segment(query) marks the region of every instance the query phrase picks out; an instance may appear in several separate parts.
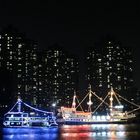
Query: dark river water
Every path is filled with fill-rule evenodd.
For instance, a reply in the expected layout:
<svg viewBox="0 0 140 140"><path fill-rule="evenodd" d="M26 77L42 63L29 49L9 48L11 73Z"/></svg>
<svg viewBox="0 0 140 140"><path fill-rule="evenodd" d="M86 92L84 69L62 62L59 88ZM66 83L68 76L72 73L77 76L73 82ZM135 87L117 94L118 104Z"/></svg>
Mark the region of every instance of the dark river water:
<svg viewBox="0 0 140 140"><path fill-rule="evenodd" d="M140 124L95 124L91 125L62 125L57 128L1 128L0 131L0 140L140 140Z"/></svg>

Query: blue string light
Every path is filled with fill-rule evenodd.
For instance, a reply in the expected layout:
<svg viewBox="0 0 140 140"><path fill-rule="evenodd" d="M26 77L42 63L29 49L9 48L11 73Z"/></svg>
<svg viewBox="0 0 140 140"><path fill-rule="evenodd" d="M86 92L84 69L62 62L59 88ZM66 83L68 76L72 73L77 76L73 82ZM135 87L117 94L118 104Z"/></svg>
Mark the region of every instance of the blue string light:
<svg viewBox="0 0 140 140"><path fill-rule="evenodd" d="M53 112L49 112L38 109L35 108L23 102L24 105L36 111L38 111L44 113L49 113L53 114Z"/></svg>
<svg viewBox="0 0 140 140"><path fill-rule="evenodd" d="M36 111L49 114L53 115L53 112L49 112L38 109L31 106L25 103L20 99L18 99L18 100L13 107L12 107L10 111L7 111L9 112L3 115L5 116L6 115L14 109L17 104L21 104L22 103L26 106Z"/></svg>
<svg viewBox="0 0 140 140"><path fill-rule="evenodd" d="M13 107L12 107L10 111L8 111L5 115L4 113L4 117L6 115L14 109L18 102L18 100Z"/></svg>

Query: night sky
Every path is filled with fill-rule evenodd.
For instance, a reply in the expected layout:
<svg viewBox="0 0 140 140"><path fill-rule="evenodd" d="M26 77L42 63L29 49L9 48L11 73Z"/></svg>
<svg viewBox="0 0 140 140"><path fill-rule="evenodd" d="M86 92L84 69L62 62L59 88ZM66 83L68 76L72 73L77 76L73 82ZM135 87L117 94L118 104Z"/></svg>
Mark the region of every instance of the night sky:
<svg viewBox="0 0 140 140"><path fill-rule="evenodd" d="M5 27L10 24L14 25L19 31L25 33L27 37L34 40L38 42L40 48L45 48L56 43L57 43L65 47L69 51L74 54L81 55L85 47L94 45L94 42L105 36L109 34L122 43L122 45L132 47L134 51L134 55L135 67L134 73L136 84L136 86L140 88L140 75L139 77L140 69L140 60L139 62L140 54L140 40L139 36L140 16L140 6L139 2L131 1L131 2L119 0L115 1L104 1L98 0L98 2L94 1L92 3L87 1L81 2L70 1L68 2L51 0L47 1L47 0L40 2L29 0L27 2L22 0L16 1L12 0L6 1L0 3L0 28Z"/></svg>

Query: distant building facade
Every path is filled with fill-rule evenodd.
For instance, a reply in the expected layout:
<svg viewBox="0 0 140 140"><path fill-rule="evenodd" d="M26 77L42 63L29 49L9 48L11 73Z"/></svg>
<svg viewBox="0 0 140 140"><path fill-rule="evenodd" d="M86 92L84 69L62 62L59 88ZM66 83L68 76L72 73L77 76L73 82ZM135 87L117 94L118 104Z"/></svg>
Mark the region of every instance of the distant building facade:
<svg viewBox="0 0 140 140"><path fill-rule="evenodd" d="M62 105L71 105L71 102L74 91L78 86L78 72L79 70L77 57L71 56L66 52L62 50L57 46L42 51L38 51L36 43L25 38L25 36L12 27L8 27L3 30L0 34L0 74L1 78L0 91L0 108L6 108L14 102L20 96L24 101L29 103L37 107L45 107L43 108L50 107L54 102L57 106Z"/></svg>
<svg viewBox="0 0 140 140"><path fill-rule="evenodd" d="M19 33L17 30L12 27L8 27L3 30L0 35L0 65L1 85L1 100L6 100L8 101L4 101L6 107L7 106L14 101L19 97L17 96L19 96L28 102L33 100L32 99L32 98L37 91L34 91L34 86L35 88L36 84L34 81L36 79L35 70L36 72L37 63L36 46L33 42L26 39L23 34Z"/></svg>
<svg viewBox="0 0 140 140"><path fill-rule="evenodd" d="M69 54L57 45L52 46L44 51L38 50L36 43L27 39L24 35L20 33L15 29L9 27L0 32L0 38L0 99L0 108L6 108L16 100L20 96L24 101L29 103L37 107L50 108L54 104L58 107L65 105L66 106L71 106L74 90L77 90L79 86L79 68L79 62L78 58ZM96 94L104 98L108 91L111 87L125 97L126 96L131 100L135 100L134 95L132 99L133 83L133 66L132 51L128 48L122 47L117 43L112 41L108 41L98 46L90 48L86 51L85 64L82 66L85 66L86 72L82 78L85 79L87 84L91 84L92 90L96 92ZM95 99L93 102L97 103L94 107L97 107L98 102ZM85 94L80 93L80 100ZM138 98L139 92L137 92L137 101L139 100Z"/></svg>
<svg viewBox="0 0 140 140"><path fill-rule="evenodd" d="M121 93L121 94L125 93L129 91L133 88L133 66L132 51L128 48L123 47L119 45L119 44L112 41L113 42L109 41L99 46L94 47L96 48L92 48L87 51L86 60L87 71L86 72L86 81L91 84L94 90L101 96L103 96L107 94L108 90L112 87L117 91Z"/></svg>
<svg viewBox="0 0 140 140"><path fill-rule="evenodd" d="M47 106L54 104L55 104L58 106L64 105L69 106L71 105L72 101L72 97L74 93L74 90L78 88L78 78L79 66L77 58L71 56L65 52L56 45L55 45L48 49L49 50L44 51L44 54L42 58L44 70L43 69L44 79L44 91L46 92L47 96L47 102L46 100Z"/></svg>

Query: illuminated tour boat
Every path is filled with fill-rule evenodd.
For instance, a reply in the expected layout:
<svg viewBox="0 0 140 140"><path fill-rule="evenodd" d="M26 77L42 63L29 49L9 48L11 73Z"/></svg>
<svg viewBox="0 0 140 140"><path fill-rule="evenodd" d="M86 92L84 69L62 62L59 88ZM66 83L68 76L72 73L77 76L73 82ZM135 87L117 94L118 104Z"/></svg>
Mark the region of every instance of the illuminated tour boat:
<svg viewBox="0 0 140 140"><path fill-rule="evenodd" d="M18 99L16 103L9 112L8 112L4 115L4 119L3 124L5 127L34 127L32 126L46 127L57 126L58 124L56 122L56 118L53 113L54 112L49 112L38 109L31 106L25 103L19 98ZM22 111L23 110L25 111Z"/></svg>
<svg viewBox="0 0 140 140"><path fill-rule="evenodd" d="M61 111L63 120L62 122L66 124L84 124L101 123L124 123L129 121L127 120L133 119L137 116L133 112L139 109L140 109L140 106L134 103L129 101L118 94L114 92L113 88L111 88L111 89L108 93L104 99L100 98L98 95L91 91L91 86L89 86L89 91L88 93L80 103L77 98L75 92L73 98L72 106L71 108L65 107L61 107ZM108 115L104 115L100 116L99 115L95 115L95 112L99 109L102 104L106 104L108 106L109 110L109 111ZM127 112L126 110L124 113L124 107L121 103L119 99L120 97L123 101L124 100L132 105L133 105L136 107L134 110ZM96 108L93 112L91 109L91 105L93 104L91 99L92 95L96 96L101 102ZM88 110L87 112L83 111L81 104L88 96L88 100L87 104L88 106ZM115 107L113 104L113 97L115 97L117 102L117 104ZM110 102L109 104L106 102L104 101L108 98L106 97L109 97ZM76 98L79 104L76 107ZM80 107L82 111L78 111L77 108Z"/></svg>

